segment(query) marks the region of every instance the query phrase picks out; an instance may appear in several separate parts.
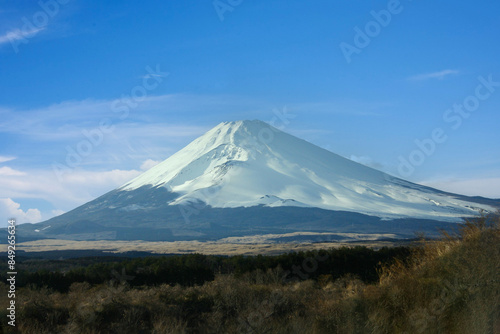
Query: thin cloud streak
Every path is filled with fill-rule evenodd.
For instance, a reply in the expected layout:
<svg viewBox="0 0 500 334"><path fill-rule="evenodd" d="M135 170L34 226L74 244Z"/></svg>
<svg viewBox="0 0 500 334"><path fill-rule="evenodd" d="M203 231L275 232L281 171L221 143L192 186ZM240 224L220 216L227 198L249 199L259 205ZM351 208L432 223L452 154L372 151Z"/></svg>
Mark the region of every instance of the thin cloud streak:
<svg viewBox="0 0 500 334"><path fill-rule="evenodd" d="M3 44L9 43L16 40L19 40L33 37L41 31L45 30L45 27L41 27L25 32L19 29L16 29L9 31L0 37L0 45Z"/></svg>
<svg viewBox="0 0 500 334"><path fill-rule="evenodd" d="M107 120L112 124L119 126L124 126L130 129L137 128L144 129L145 123L157 123L151 128L156 128L154 132L158 134L160 125L158 121L165 115L156 110L169 111L174 105L167 103L173 96L165 95L161 97L147 97L137 109L132 110L127 118L122 120L119 113L112 112L112 100L94 100L90 99L79 101L67 101L40 108L25 110L18 110L2 108L3 119L0 123L0 132L21 134L43 140L61 140L81 137L82 130L96 128L102 120ZM167 131L163 131L163 135L182 135L182 130L192 129L185 134L192 133L193 126L185 126L179 131L173 131L174 124L168 124ZM162 128L166 125L162 122Z"/></svg>
<svg viewBox="0 0 500 334"><path fill-rule="evenodd" d="M494 178L460 179L434 180L418 182L421 184L442 190L454 193L471 196L481 196L489 198L496 198L500 199L500 178Z"/></svg>
<svg viewBox="0 0 500 334"><path fill-rule="evenodd" d="M457 75L461 72L457 70L446 69L441 71L429 73L422 74L409 77L408 80L413 81L421 81L431 79L437 79L442 80L446 77L452 75Z"/></svg>
<svg viewBox="0 0 500 334"><path fill-rule="evenodd" d="M381 116L386 108L393 106L393 103L389 102L369 102L349 100L340 100L338 101L316 102L306 103L290 104L291 111L292 110L299 113L304 113L311 114L309 113L326 114L343 114L357 116Z"/></svg>
<svg viewBox="0 0 500 334"><path fill-rule="evenodd" d="M25 175L25 173L17 170L15 170L9 167L3 166L5 167L0 167L0 176L4 175L7 176L20 176Z"/></svg>
<svg viewBox="0 0 500 334"><path fill-rule="evenodd" d="M16 157L10 156L0 156L0 163L11 161L16 159Z"/></svg>

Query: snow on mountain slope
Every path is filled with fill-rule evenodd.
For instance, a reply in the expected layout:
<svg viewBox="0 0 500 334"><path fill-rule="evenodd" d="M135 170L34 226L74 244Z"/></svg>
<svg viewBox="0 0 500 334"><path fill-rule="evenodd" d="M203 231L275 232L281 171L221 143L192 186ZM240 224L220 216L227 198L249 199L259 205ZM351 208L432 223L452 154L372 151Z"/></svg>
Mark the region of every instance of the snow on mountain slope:
<svg viewBox="0 0 500 334"><path fill-rule="evenodd" d="M469 202L439 191L402 180L357 163L281 131L262 121L247 121L223 122L172 156L118 189L122 191L129 191L148 185L155 187L164 187L180 196L168 204L173 205L200 201L214 208L243 207L262 205L271 207L282 206L292 206L315 207L330 210L344 210L386 218L402 218L406 217L458 221L460 217L477 216L480 210L491 211L496 209L486 205Z"/></svg>

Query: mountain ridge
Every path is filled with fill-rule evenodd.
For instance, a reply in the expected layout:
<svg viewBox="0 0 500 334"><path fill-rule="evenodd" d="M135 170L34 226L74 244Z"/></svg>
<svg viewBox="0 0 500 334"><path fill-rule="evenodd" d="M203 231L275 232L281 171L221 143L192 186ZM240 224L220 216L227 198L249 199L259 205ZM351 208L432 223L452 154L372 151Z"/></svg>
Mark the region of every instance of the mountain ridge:
<svg viewBox="0 0 500 334"><path fill-rule="evenodd" d="M247 121L222 122L159 164L121 186L67 213L35 225L26 224L21 229L27 239L56 238L79 240L111 239L132 240L208 240L236 236L303 231L365 233L393 233L392 228L398 227L397 238L409 238L417 230L430 232L443 227L449 228L464 218L476 217L483 212L491 212L500 206L496 200L473 198L449 193L403 180L355 162L279 130L263 121Z"/></svg>
<svg viewBox="0 0 500 334"><path fill-rule="evenodd" d="M350 160L283 132L260 120L221 123L161 163L119 188L121 190L133 190L146 185L166 187L171 192L181 195L169 205L179 205L200 201L213 207L246 207L258 205L277 206L287 205L359 212L386 218L420 217L429 218L448 216L449 220L461 216L474 216L481 210L489 211L485 206L474 206L463 203L457 198L452 199L419 185L400 179Z"/></svg>

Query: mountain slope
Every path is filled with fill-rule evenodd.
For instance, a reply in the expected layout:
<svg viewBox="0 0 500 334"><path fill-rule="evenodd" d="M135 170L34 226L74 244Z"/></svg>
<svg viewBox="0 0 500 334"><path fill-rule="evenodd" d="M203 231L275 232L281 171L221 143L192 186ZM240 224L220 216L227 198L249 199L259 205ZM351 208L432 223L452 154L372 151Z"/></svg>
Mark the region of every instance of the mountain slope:
<svg viewBox="0 0 500 334"><path fill-rule="evenodd" d="M309 231L324 232L388 233L396 237L409 237L415 230L427 231L461 221L463 217L477 216L482 211L494 211L498 201L450 194L402 180L344 158L279 130L261 121L238 121L221 123L158 165L120 187L67 213L43 223L23 227L25 238L110 239L175 240L208 239L255 234Z"/></svg>
<svg viewBox="0 0 500 334"><path fill-rule="evenodd" d="M246 207L258 205L315 207L330 210L346 210L386 218L418 217L430 219L437 218L452 221L459 217L476 215L481 210L492 209L484 205L473 204L426 187L420 186L391 176L347 159L283 132L260 121L239 121L220 124L163 162L118 189L128 191L148 185L164 188L181 195L168 205L183 204L200 201L212 207Z"/></svg>

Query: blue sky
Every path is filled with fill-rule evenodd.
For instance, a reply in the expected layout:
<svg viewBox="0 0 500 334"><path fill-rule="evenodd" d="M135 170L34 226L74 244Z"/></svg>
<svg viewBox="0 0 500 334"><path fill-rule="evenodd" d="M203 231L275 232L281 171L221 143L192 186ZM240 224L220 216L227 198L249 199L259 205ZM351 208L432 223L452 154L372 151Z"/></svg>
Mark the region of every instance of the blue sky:
<svg viewBox="0 0 500 334"><path fill-rule="evenodd" d="M464 1L397 0L383 1L278 1L274 0L142 1L21 0L0 2L0 218L16 217L19 222L37 222L72 209L126 182L157 162L163 160L221 121L245 119L275 120L286 131L336 153L402 178L458 193L500 198L500 84L499 3L491 0L478 2Z"/></svg>

